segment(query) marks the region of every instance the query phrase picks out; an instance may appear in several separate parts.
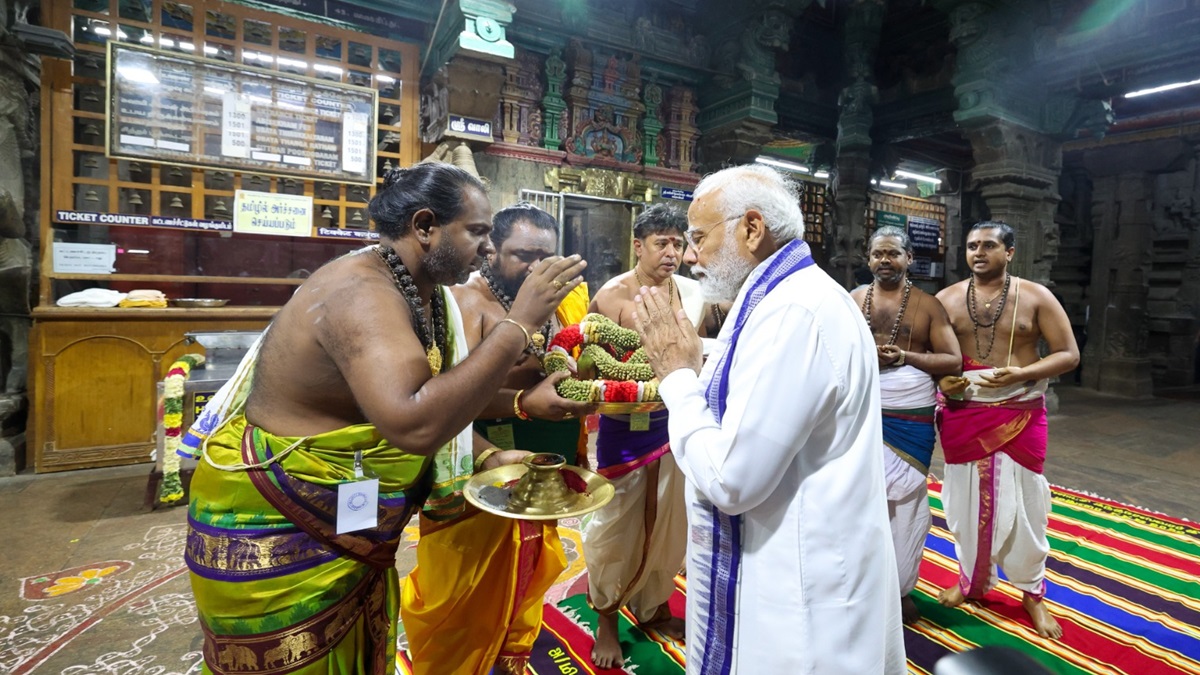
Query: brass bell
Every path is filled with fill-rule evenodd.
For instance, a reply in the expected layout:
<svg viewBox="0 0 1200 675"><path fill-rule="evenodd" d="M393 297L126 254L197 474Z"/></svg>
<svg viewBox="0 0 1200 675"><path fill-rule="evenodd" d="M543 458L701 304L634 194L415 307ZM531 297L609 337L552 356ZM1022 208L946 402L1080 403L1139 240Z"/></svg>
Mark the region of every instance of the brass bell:
<svg viewBox="0 0 1200 675"><path fill-rule="evenodd" d="M86 136L90 136L94 137L100 135L100 131L97 125L93 123L89 123L84 127L83 134Z"/></svg>
<svg viewBox="0 0 1200 675"><path fill-rule="evenodd" d="M83 168L88 169L98 169L100 165L96 155L92 155L88 154L85 158L82 164Z"/></svg>
<svg viewBox="0 0 1200 675"><path fill-rule="evenodd" d="M143 169L140 163L136 162L130 162L128 170L130 174L138 174L142 173Z"/></svg>
<svg viewBox="0 0 1200 675"><path fill-rule="evenodd" d="M387 105L384 109L382 114L384 118L390 121L395 115L394 109L391 105Z"/></svg>
<svg viewBox="0 0 1200 675"><path fill-rule="evenodd" d="M94 189L89 189L84 196L84 201L94 202L98 202L100 201L99 197L97 193Z"/></svg>
<svg viewBox="0 0 1200 675"><path fill-rule="evenodd" d="M393 167L392 163L390 162L390 158L386 158L382 168L384 173L388 173L388 172L392 171Z"/></svg>
<svg viewBox="0 0 1200 675"><path fill-rule="evenodd" d="M133 190L131 195L128 199L128 203L131 205L138 206L142 205L144 203L141 197L139 192Z"/></svg>
<svg viewBox="0 0 1200 675"><path fill-rule="evenodd" d="M331 193L333 189L332 184L328 183L321 183L320 191L323 197L328 198Z"/></svg>
<svg viewBox="0 0 1200 675"><path fill-rule="evenodd" d="M228 172L221 171L217 171L212 174L212 179L214 183L224 183L228 180L229 176Z"/></svg>
<svg viewBox="0 0 1200 675"><path fill-rule="evenodd" d="M321 217L326 220L332 220L333 214L330 208L327 206L322 210Z"/></svg>
<svg viewBox="0 0 1200 675"><path fill-rule="evenodd" d="M182 179L183 175L182 170L178 167L173 167L169 173L170 177L177 180Z"/></svg>
<svg viewBox="0 0 1200 675"><path fill-rule="evenodd" d="M83 101L92 102L99 102L100 99L96 92L94 88L86 88L82 97Z"/></svg>
<svg viewBox="0 0 1200 675"><path fill-rule="evenodd" d="M354 214L351 219L351 222L354 223L359 224L363 222L362 212L359 208L359 210L355 210Z"/></svg>
<svg viewBox="0 0 1200 675"><path fill-rule="evenodd" d="M228 214L228 209L223 199L217 199L215 203L213 208L213 212L217 214Z"/></svg>
<svg viewBox="0 0 1200 675"><path fill-rule="evenodd" d="M172 199L169 205L171 208L182 209L184 206L183 202L180 196L177 193Z"/></svg>

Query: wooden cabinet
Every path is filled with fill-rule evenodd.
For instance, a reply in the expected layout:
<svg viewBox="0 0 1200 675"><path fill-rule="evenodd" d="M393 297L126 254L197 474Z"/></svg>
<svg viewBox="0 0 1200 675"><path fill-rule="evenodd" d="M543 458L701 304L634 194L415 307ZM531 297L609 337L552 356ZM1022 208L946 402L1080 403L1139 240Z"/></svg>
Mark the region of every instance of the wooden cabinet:
<svg viewBox="0 0 1200 675"><path fill-rule="evenodd" d="M199 345L186 345L184 333L198 331L261 330L278 308L261 307L253 308L189 309L103 309L37 308L30 353L32 415L30 422L31 448L36 472L43 472L149 462L154 447L156 387L175 358L185 353L204 352Z"/></svg>

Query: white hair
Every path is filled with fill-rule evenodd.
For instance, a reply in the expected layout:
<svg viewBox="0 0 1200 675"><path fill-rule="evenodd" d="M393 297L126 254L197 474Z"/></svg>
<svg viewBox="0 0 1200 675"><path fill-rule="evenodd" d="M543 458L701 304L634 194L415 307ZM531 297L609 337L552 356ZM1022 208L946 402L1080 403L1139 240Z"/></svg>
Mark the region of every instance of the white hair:
<svg viewBox="0 0 1200 675"><path fill-rule="evenodd" d="M694 189L693 199L697 200L711 193L720 191L719 205L723 215L730 218L741 215L752 208L761 212L767 229L778 242L783 243L802 238L804 234L803 216L800 207L800 193L798 184L772 168L758 163L727 168L707 176Z"/></svg>

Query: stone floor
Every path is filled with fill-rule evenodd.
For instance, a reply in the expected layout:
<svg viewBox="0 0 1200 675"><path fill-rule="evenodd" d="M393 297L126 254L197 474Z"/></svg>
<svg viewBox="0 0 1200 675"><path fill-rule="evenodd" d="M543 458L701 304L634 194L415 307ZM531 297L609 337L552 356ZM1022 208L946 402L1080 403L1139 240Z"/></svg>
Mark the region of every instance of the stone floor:
<svg viewBox="0 0 1200 675"><path fill-rule="evenodd" d="M198 672L200 637L182 557L185 510L144 511L143 500L149 465L34 476L28 475L0 479L0 673L60 673L64 675L169 675ZM1062 388L1060 413L1050 418L1050 454L1045 471L1051 482L1200 522L1200 434L1200 398L1193 395L1138 401L1111 398L1072 388ZM405 572L412 563L412 550L405 550L398 565Z"/></svg>

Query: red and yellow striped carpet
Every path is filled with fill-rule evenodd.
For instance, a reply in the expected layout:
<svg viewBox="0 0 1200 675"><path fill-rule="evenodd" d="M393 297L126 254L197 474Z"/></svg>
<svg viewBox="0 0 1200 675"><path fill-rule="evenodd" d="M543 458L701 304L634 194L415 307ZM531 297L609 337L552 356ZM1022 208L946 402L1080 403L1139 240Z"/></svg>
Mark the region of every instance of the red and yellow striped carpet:
<svg viewBox="0 0 1200 675"><path fill-rule="evenodd" d="M1032 629L1020 603L1020 592L1003 583L979 602L948 610L935 601L941 588L958 580L952 540L946 528L938 483L929 486L933 520L915 598L924 618L905 630L910 673L932 673L934 663L945 654L982 645L1006 645L1026 652L1057 674L1164 675L1200 672L1200 526L1191 523L1065 489L1054 488L1049 536L1052 549L1047 565L1047 602L1065 630L1061 641L1040 638ZM557 673L605 675L623 671L594 669L589 659L596 617L579 594L547 608L543 631L535 647L531 670L536 675ZM670 674L683 672L682 646L636 629L625 615L621 622L621 640L626 652L628 672L644 675ZM686 581L680 577L672 608L682 616Z"/></svg>

